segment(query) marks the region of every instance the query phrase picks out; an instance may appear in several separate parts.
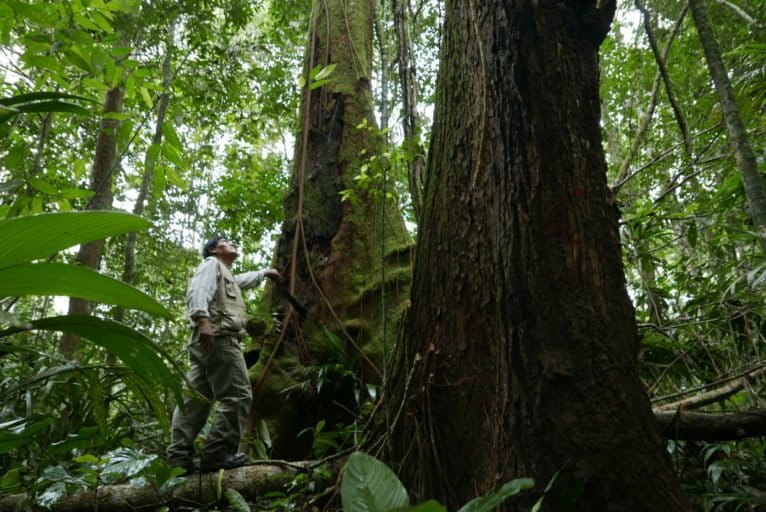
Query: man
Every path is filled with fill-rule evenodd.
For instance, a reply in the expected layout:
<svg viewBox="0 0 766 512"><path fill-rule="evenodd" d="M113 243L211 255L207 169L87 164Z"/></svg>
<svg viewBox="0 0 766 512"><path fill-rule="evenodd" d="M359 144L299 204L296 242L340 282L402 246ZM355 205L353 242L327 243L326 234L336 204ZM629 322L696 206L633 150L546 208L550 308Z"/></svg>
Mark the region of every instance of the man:
<svg viewBox="0 0 766 512"><path fill-rule="evenodd" d="M187 307L193 330L189 351L191 368L187 376L194 390L209 400L205 402L192 398L185 398L183 411L177 406L172 419L172 440L167 450L170 465L184 468L191 473L193 469L193 442L208 419L212 400L220 401L216 417L205 444L200 464L201 471L211 471L222 468L229 469L245 465L247 456L237 450L252 401L252 393L246 365L240 346L245 334L246 312L240 290L258 286L265 276L278 282L282 276L274 269L250 272L234 276L229 269L238 255L236 248L223 237L217 235L205 244L202 253L204 260L198 267L189 285L186 296Z"/></svg>

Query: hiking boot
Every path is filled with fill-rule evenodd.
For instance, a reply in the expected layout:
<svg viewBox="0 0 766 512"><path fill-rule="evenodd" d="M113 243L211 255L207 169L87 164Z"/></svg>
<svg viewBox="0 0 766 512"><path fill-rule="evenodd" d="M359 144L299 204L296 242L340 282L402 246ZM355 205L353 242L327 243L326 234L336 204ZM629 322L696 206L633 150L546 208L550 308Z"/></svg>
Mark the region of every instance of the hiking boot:
<svg viewBox="0 0 766 512"><path fill-rule="evenodd" d="M247 463L247 456L243 453L236 453L227 456L221 460L203 460L200 467L200 472L208 472L215 471L219 469L232 469L243 466Z"/></svg>

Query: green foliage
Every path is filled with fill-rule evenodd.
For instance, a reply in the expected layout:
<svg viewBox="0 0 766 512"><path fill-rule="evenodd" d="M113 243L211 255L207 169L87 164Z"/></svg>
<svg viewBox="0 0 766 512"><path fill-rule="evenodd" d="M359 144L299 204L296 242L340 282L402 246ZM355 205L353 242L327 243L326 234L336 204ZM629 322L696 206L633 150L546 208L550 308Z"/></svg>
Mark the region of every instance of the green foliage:
<svg viewBox="0 0 766 512"><path fill-rule="evenodd" d="M100 457L89 453L75 457L71 463L64 465L47 466L37 481L38 489L42 491L37 497L37 505L44 507L52 507L63 495L81 489L97 490L101 486L127 481L136 486L150 484L157 493L159 503L165 494L173 488L185 483L186 479L178 476L182 471L178 468L171 469L155 455L148 455L139 450L127 447L122 447L111 451Z"/></svg>
<svg viewBox="0 0 766 512"><path fill-rule="evenodd" d="M0 457L2 493L48 486L51 500L57 492L107 479L105 457L128 438L157 452L164 447L170 411L178 397L179 368L189 333L183 319L185 285L199 258L198 245L209 233L225 232L241 244L247 268L265 265L271 256L276 229L283 220L283 196L291 166L302 62L312 4L304 0L272 1L254 4L240 0L149 2L137 0L74 1L0 0L0 236L0 289L4 334L0 346ZM641 339L641 374L655 403L680 390L699 389L762 359L766 328L766 261L757 244L742 187L694 27L687 18L676 37L665 65L693 138L691 155L684 154L675 116L661 85L652 121L628 169L631 177L617 193L627 283L635 305ZM612 185L648 107L656 66L631 1L623 0L609 38L601 48L603 134ZM402 144L397 115L400 103L389 12L378 12L381 45L389 50L387 66L374 69L376 86L388 75L388 131L366 122L356 128L388 144L376 155L359 155L353 179L338 185L347 208L371 199L404 209L408 220L415 221L408 204L407 163L424 156L419 148L429 140L426 126L412 144ZM756 489L764 488L763 442L715 443L698 450L684 444L674 455L687 487L709 511L763 506ZM766 130L766 46L759 40L763 28L748 22L726 2L707 3L756 155L763 155ZM115 235L149 227L147 220L115 212L28 214L83 209L93 194L89 178L102 98L111 87L125 88L124 111L103 117L118 120L114 194L120 209L134 205L147 168L153 166L144 213L155 225L137 240L135 284L146 296L109 278L123 273L126 240ZM297 388L328 396L348 387L357 404L364 403L368 387L357 378L358 358L342 339L330 333L310 341L330 362L294 372ZM443 7L437 2L423 2L408 20L417 68L418 110L424 125L432 108ZM122 326L110 320L61 318L50 311L61 306L47 295L64 293L102 301L95 314L112 319L114 304L129 307ZM315 454L330 454L354 440L358 427L324 420L311 429ZM62 266L73 257L66 249L81 242L108 238L101 274ZM665 46L683 3L647 0L659 45ZM56 355L56 333L63 328L90 338L75 364ZM762 386L758 382L710 411L760 407ZM141 476L165 491L178 481L156 458ZM304 78L312 89L329 85L338 73L332 64L313 68ZM272 508L295 508L295 497L307 497L312 478L295 481L294 493L271 501ZM745 0L737 5L763 25L764 0ZM162 68L171 22L177 29L166 86ZM159 143L155 140L157 108L164 93L170 100ZM61 465L37 484L53 457ZM425 502L417 510L442 510L436 502ZM97 461L74 460L87 453Z"/></svg>
<svg viewBox="0 0 766 512"><path fill-rule="evenodd" d="M0 287L0 295L44 295L65 294L143 309L149 312L169 317L169 312L153 299L117 281L82 268L60 264L18 264L24 260L42 257L74 243L88 241L91 237L122 233L137 226L144 227L146 221L130 215L106 212L81 212L50 214L0 220L0 234L11 240L0 253L0 273L4 285ZM143 379L172 389L177 398L181 397L178 376L168 369L161 357L169 359L163 351L146 337L126 326L110 321L88 316L66 316L34 320L0 332L0 337L35 329L62 331L79 335L105 348L117 356ZM42 240L35 236L46 236Z"/></svg>
<svg viewBox="0 0 766 512"><path fill-rule="evenodd" d="M123 433L119 427L127 417L110 414L106 404L122 393L114 384L121 382L128 387L138 387L167 428L167 416L157 394L167 388L177 400L181 399L181 373L167 352L144 335L122 324L92 316L59 316L26 320L8 316L11 326L0 332L5 379L0 385L0 394L7 405L0 410L0 454L27 453L27 458L39 449L49 457L74 454L73 462L81 464L73 473L60 465L47 468L39 478L35 478L36 468L11 473L6 480L14 485L47 486L38 496L40 506L49 506L64 493L81 486L96 487L116 474L136 468L122 451L109 458L76 455L77 450L108 446ZM48 214L0 220L0 231L8 240L0 254L0 270L5 286L0 293L7 295L48 294L65 293L141 309L168 317L170 312L153 299L115 280L85 269L64 264L44 263L30 264L23 261L45 257L72 244L144 227L148 222L135 216L111 212L81 212ZM115 368L83 365L68 361L56 360L29 345L31 332L57 331L75 334L104 349L121 361L125 366ZM46 406L45 399L55 397L61 393L67 398L63 403L82 409L81 421L91 420L96 427L68 423L73 416L56 425L47 415L31 412ZM18 402L8 401L20 396L25 397L25 411L19 410ZM101 368L118 381L102 382ZM10 355L18 357L18 365L4 359ZM59 380L79 374L80 379ZM54 398L54 409L63 405Z"/></svg>
<svg viewBox="0 0 766 512"><path fill-rule="evenodd" d="M347 425L340 423L335 424L336 430L326 429L326 420L320 420L314 427L305 429L299 432L296 436L299 438L304 435L311 434L312 438L312 452L315 457L321 458L340 451L344 445L355 444L357 438L360 433L358 425L355 424Z"/></svg>
<svg viewBox="0 0 766 512"><path fill-rule="evenodd" d="M150 297L130 286L124 284L120 281L100 274L85 267L80 267L57 263L39 263L35 264L22 264L0 270L0 297L35 295L62 295L137 309L168 318L172 315L166 308Z"/></svg>
<svg viewBox="0 0 766 512"><path fill-rule="evenodd" d="M75 334L89 340L98 345L103 347L123 361L135 374L151 385L159 385L171 389L177 399L181 399L180 374L169 369L163 359L171 360L167 353L148 338L128 327L118 323L89 316L72 315L55 317L31 321L28 327L17 327L10 330L18 332L29 329L60 331Z"/></svg>
<svg viewBox="0 0 766 512"><path fill-rule="evenodd" d="M355 452L349 458L344 468L341 484L341 495L344 510L363 512L384 512L400 508L409 505L409 498L404 487L397 477L385 464L362 452Z"/></svg>
<svg viewBox="0 0 766 512"><path fill-rule="evenodd" d="M251 510L250 506L241 494L232 488L228 488L224 490L224 495L234 511L237 512L250 512Z"/></svg>
<svg viewBox="0 0 766 512"><path fill-rule="evenodd" d="M13 117L22 113L63 112L87 115L90 113L86 109L76 104L59 100L66 99L77 99L87 101L91 101L86 98L70 94L53 92L38 92L34 93L23 94L5 98L0 98L0 124L10 121Z"/></svg>
<svg viewBox="0 0 766 512"><path fill-rule="evenodd" d="M71 212L54 214L26 216L0 221L0 236L4 241L0 251L0 268L38 259L46 258L61 250L76 244L105 238L110 236L147 228L150 224L147 220L126 213L90 211L92 212Z"/></svg>
<svg viewBox="0 0 766 512"><path fill-rule="evenodd" d="M330 492L331 488L326 489L324 493L318 492L322 487L333 480L334 476L323 466L313 468L308 472L298 474L286 484L284 491L274 491L264 494L256 503L257 510L289 511L310 509L322 500L324 494Z"/></svg>
<svg viewBox="0 0 766 512"><path fill-rule="evenodd" d="M692 137L692 154L685 155L676 118L661 83L656 108L648 129L627 169L629 178L617 194L628 289L635 303L641 341L641 375L655 404L664 403L663 397L685 390L713 389L716 381L762 360L766 310L762 301L764 258L754 235L743 187L694 25L688 15L675 38L665 66ZM617 182L617 173L637 135L637 129L649 108L650 92L658 69L641 26L633 23L637 15L633 2L624 1L620 5L614 30L601 48L604 141L609 167L609 183ZM762 152L764 129L762 83L765 57L754 38L756 31L730 6L715 2L706 4L733 83L738 103L756 153ZM729 491L750 487L743 473L730 472L726 489L712 485L713 476L723 483L727 472L718 465L710 467L691 448L675 452L675 464L683 470L682 478L702 508L723 510L748 509L753 495ZM658 0L646 2L659 46L664 48L684 4ZM728 400L706 408L711 412L759 406L760 383ZM758 18L765 5L762 0L740 3L743 11ZM745 453L761 454L763 443L746 443ZM757 482L757 465L750 475Z"/></svg>
<svg viewBox="0 0 766 512"><path fill-rule="evenodd" d="M433 500L414 506L410 505L406 490L394 473L382 462L362 452L354 452L344 467L341 483L341 496L344 510L358 512L444 512L444 508ZM533 487L535 483L530 479L518 479L506 483L498 491L470 501L460 508L458 512L489 512L496 509L507 499Z"/></svg>
<svg viewBox="0 0 766 512"><path fill-rule="evenodd" d="M534 481L527 478L509 481L505 484L497 491L489 495L472 500L459 509L458 512L489 512L496 509L508 498L517 495L523 491L533 488Z"/></svg>
<svg viewBox="0 0 766 512"><path fill-rule="evenodd" d="M361 201L380 202L382 198L391 206L402 210L406 219L414 222L407 177L408 170L407 163L422 156L415 141L401 144L386 144L384 148L376 154L367 155L366 150L362 150L360 155L363 159L357 171L353 173L351 180L340 193L341 200L357 207ZM385 139L388 134L388 130L381 130L372 125L365 119L355 128L368 132L371 137Z"/></svg>

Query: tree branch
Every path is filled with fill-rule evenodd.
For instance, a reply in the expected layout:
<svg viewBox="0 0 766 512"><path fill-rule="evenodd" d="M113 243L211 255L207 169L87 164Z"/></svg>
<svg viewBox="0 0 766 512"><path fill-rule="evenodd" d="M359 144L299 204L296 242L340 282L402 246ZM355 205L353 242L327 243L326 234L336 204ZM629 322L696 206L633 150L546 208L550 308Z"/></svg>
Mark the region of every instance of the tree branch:
<svg viewBox="0 0 766 512"><path fill-rule="evenodd" d="M758 437L766 435L766 410L761 410L748 412L728 413L709 413L693 412L677 410L678 411L655 412L655 417L660 435L668 439L685 440L715 441L736 440L752 437Z"/></svg>
<svg viewBox="0 0 766 512"><path fill-rule="evenodd" d="M720 4L726 6L734 11L743 19L748 23L757 27L761 27L764 25L759 22L740 7L727 0L715 0Z"/></svg>
<svg viewBox="0 0 766 512"><path fill-rule="evenodd" d="M662 74L659 70L656 75L652 86L649 105L646 110L640 122L633 141L627 155L621 164L615 184L611 187L616 195L621 186L627 181L628 173L628 168L635 157L651 122L657 103L660 82L662 78ZM687 5L682 11L673 28L661 57L663 63L667 60L672 44L679 31L688 9Z"/></svg>
<svg viewBox="0 0 766 512"><path fill-rule="evenodd" d="M691 140L689 134L688 127L683 113L677 100L665 63L665 59L667 55L667 48L664 56L662 55L656 42L650 21L650 13L640 0L635 0L636 7L642 12L644 28L658 67L659 72L662 77L666 92L678 125L682 135L687 156L691 158L692 152ZM680 27L682 21L685 16L688 7L684 7L677 23L676 27ZM672 38L667 47L669 49Z"/></svg>
<svg viewBox="0 0 766 512"><path fill-rule="evenodd" d="M734 380L730 380L721 386L703 393L689 397L670 403L654 407L655 414L662 412L672 411L680 409L695 409L724 400L742 390L748 381L756 378L762 375L766 374L766 367L762 366L751 369L743 374L736 376Z"/></svg>

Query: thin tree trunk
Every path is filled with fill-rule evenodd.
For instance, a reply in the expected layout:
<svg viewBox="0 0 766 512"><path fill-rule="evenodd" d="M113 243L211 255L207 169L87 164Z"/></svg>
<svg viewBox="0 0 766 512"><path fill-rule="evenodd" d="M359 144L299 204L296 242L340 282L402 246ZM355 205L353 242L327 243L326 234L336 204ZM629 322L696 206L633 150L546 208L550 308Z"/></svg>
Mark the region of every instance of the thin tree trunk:
<svg viewBox="0 0 766 512"><path fill-rule="evenodd" d="M390 115L389 108L389 86L391 82L390 76L389 49L387 33L380 18L385 16L385 0L376 0L376 6L374 14L374 18L375 34L378 44L380 60L379 66L380 72L380 129L385 132L388 128Z"/></svg>
<svg viewBox="0 0 766 512"><path fill-rule="evenodd" d="M36 151L32 166L31 173L32 176L36 175L41 170L44 151L50 135L54 113L52 112L48 112L43 121Z"/></svg>
<svg viewBox="0 0 766 512"><path fill-rule="evenodd" d="M100 210L111 209L113 196L112 191L113 176L116 165L116 138L119 130L120 122L114 119L102 119L97 141L91 180L91 189L94 193L85 210ZM77 263L94 269L98 268L103 250L105 240L100 240L87 243L81 245L77 257ZM125 90L119 87L110 89L106 92L103 110L104 114L121 112ZM60 350L67 357L74 357L79 344L79 337L65 333L60 342ZM89 314L91 310L90 302L76 298L70 298L68 314Z"/></svg>
<svg viewBox="0 0 766 512"><path fill-rule="evenodd" d="M389 442L394 466L419 499L436 498L452 510L516 477L533 477L537 493L505 504L503 510L528 510L557 474L545 498L544 510L649 512L687 510L638 374L638 342L633 308L626 292L616 214L608 199L605 162L600 139L598 49L614 14L615 2L448 0L424 203L409 309L395 359L397 365L386 393L392 405Z"/></svg>
<svg viewBox="0 0 766 512"><path fill-rule="evenodd" d="M649 12L640 0L635 0L636 7L642 12L644 28L658 67L658 71L662 77L668 99L682 135L687 158L692 158L692 147L687 124L685 117L676 98L673 86L665 64L665 59L661 53L657 44L651 25L651 17ZM684 6L681 18L683 18L687 9Z"/></svg>
<svg viewBox="0 0 766 512"><path fill-rule="evenodd" d="M651 91L649 104L640 122L627 155L623 160L620 166L617 177L614 183L611 187L614 194L617 194L619 190L627 181L629 168L638 151L651 122L656 107L658 96L660 83L662 79L662 72L658 71L654 80ZM680 30L683 21L688 10L688 6L685 6L682 11L677 20L662 54L662 61L666 62L674 40ZM684 144L690 146L685 139Z"/></svg>
<svg viewBox="0 0 766 512"><path fill-rule="evenodd" d="M152 144L158 146L162 143L163 133L162 129L170 99L169 89L171 78L171 62L174 46L176 22L174 18L170 23L166 46L166 51L163 63L162 93L159 98L156 124ZM156 164L156 158L147 159L147 164L143 174L136 202L133 209L133 213L139 216L143 215L155 170ZM137 238L137 232L130 232L127 237L125 250L124 267L122 279L126 284L133 284L135 280L135 258ZM125 308L119 307L115 312L115 320L121 322L125 315Z"/></svg>
<svg viewBox="0 0 766 512"><path fill-rule="evenodd" d="M758 171L756 159L746 131L732 87L722 58L721 51L712 29L705 4L703 0L690 0L689 2L711 76L714 83L733 148L738 168L742 176L745 193L762 249L766 252L766 185L763 178Z"/></svg>
<svg viewBox="0 0 766 512"><path fill-rule="evenodd" d="M397 61L402 94L403 112L402 122L404 137L404 147L408 154L408 177L409 187L415 218L419 223L422 213L422 191L425 168L425 152L420 142L420 127L417 112L417 87L415 62L412 56L412 51L408 28L409 6L409 0L393 0L394 20L394 25L397 38Z"/></svg>

